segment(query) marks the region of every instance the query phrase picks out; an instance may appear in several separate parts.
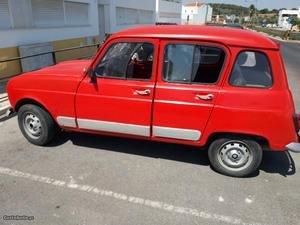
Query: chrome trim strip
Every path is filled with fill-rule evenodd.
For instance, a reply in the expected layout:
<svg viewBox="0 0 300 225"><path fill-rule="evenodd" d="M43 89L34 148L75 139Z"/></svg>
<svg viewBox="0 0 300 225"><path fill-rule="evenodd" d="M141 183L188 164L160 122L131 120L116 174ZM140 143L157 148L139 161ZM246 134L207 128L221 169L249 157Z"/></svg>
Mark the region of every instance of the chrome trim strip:
<svg viewBox="0 0 300 225"><path fill-rule="evenodd" d="M184 140L197 141L199 140L201 136L201 132L197 130L182 129L178 128L163 127L157 126L153 126L153 136L158 137L159 137Z"/></svg>
<svg viewBox="0 0 300 225"><path fill-rule="evenodd" d="M91 130L108 132L117 133L127 134L141 136L149 137L150 135L150 126L145 126L129 124L120 123L103 121L84 119L77 119L78 125L80 129L84 129Z"/></svg>
<svg viewBox="0 0 300 225"><path fill-rule="evenodd" d="M67 127L76 128L76 123L75 118L69 117L59 116L58 118L57 116L57 121L60 126Z"/></svg>

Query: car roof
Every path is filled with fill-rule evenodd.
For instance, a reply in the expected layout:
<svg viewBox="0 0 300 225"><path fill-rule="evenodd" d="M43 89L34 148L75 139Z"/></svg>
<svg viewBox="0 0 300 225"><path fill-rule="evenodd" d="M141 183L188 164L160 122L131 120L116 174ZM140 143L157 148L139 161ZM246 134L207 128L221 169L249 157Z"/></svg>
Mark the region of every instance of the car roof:
<svg viewBox="0 0 300 225"><path fill-rule="evenodd" d="M278 44L267 37L255 32L246 30L224 27L220 27L201 25L158 25L154 26L143 26L122 31L117 33L112 36L112 38L120 38L124 37L139 38L143 38L178 39L184 39L197 40L210 41L222 43L229 46L235 46L251 48L256 48L278 50L279 46Z"/></svg>

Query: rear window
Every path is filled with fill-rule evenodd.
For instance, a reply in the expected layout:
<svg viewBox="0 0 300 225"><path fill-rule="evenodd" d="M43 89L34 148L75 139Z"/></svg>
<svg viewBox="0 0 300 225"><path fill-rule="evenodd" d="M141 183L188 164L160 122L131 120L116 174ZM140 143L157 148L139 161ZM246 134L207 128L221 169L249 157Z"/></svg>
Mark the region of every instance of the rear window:
<svg viewBox="0 0 300 225"><path fill-rule="evenodd" d="M273 83L273 79L272 72L269 60L265 54L261 52L251 51L244 51L239 54L237 58L230 77L229 83L233 86L243 87L266 88L272 87Z"/></svg>

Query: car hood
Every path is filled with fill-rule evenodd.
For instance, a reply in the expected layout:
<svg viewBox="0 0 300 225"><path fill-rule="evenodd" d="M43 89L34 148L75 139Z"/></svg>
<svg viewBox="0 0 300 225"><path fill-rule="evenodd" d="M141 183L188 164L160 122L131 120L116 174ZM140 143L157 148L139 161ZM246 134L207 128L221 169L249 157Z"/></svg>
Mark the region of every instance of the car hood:
<svg viewBox="0 0 300 225"><path fill-rule="evenodd" d="M66 95L73 96L76 92L78 85L85 75L84 68L86 68L91 64L92 60L77 60L73 61L68 61L52 66L41 69L36 71L28 72L10 79L7 86L7 90L12 107L20 99L25 98L30 99L34 99L39 102L43 102L43 100L39 99L42 96L46 96L46 99L56 94L61 93L66 93Z"/></svg>
<svg viewBox="0 0 300 225"><path fill-rule="evenodd" d="M29 72L23 75L37 75L42 76L40 75L60 76L77 77L81 77L84 73L84 68L85 68L91 64L92 60L75 60L71 61L67 61L57 64L53 66L46 67L42 69L35 71Z"/></svg>

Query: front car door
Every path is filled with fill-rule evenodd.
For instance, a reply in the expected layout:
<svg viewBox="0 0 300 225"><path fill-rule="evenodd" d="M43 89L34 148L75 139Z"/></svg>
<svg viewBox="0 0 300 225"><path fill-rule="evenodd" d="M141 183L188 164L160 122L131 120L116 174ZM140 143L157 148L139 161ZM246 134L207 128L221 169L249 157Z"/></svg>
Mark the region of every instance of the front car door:
<svg viewBox="0 0 300 225"><path fill-rule="evenodd" d="M157 140L194 144L199 143L213 108L221 86L223 76L222 75L227 68L229 51L224 46L217 44L187 41L170 41L161 41L160 59L153 111L153 122L152 139Z"/></svg>
<svg viewBox="0 0 300 225"><path fill-rule="evenodd" d="M158 52L158 41L153 39L130 39L125 38L112 41L107 44L98 58L92 66L97 77L96 83L90 83L88 75L80 84L76 98L76 103L77 122L79 129L96 131L100 132L139 136L149 138L150 134L151 117L155 82L156 76L155 71Z"/></svg>

